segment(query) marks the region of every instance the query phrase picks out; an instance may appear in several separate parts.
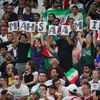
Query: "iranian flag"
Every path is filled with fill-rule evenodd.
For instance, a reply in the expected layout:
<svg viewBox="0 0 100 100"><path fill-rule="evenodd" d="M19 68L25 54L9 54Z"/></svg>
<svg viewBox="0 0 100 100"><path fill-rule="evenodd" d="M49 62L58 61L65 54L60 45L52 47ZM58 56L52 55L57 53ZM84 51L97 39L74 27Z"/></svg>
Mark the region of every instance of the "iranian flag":
<svg viewBox="0 0 100 100"><path fill-rule="evenodd" d="M68 15L70 12L70 10L64 9L60 10L48 10L44 13L42 17L44 21L47 21L48 19L49 14L53 13L53 14L57 15L55 16L57 17L60 19L60 23L61 25L65 23L68 17Z"/></svg>
<svg viewBox="0 0 100 100"><path fill-rule="evenodd" d="M54 15L60 19L60 25L62 25L67 21L68 17L68 15L72 12L68 9L63 9L61 10L48 10L43 14L42 19L44 21L48 21L48 18L49 14L54 13L52 14L56 14ZM84 23L86 18L86 14L85 10L82 10L83 19Z"/></svg>
<svg viewBox="0 0 100 100"><path fill-rule="evenodd" d="M67 77L67 78L71 84L74 84L77 79L79 78L78 71L76 69L72 68L67 72L63 74Z"/></svg>

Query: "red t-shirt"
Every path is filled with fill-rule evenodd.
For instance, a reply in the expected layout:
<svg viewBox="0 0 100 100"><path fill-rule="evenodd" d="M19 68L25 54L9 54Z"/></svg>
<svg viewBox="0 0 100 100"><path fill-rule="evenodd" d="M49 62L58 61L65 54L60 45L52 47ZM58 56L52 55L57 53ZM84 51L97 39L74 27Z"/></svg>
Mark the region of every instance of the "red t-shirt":
<svg viewBox="0 0 100 100"><path fill-rule="evenodd" d="M94 97L90 96L85 99L85 97L80 98L83 100L93 100L93 98Z"/></svg>

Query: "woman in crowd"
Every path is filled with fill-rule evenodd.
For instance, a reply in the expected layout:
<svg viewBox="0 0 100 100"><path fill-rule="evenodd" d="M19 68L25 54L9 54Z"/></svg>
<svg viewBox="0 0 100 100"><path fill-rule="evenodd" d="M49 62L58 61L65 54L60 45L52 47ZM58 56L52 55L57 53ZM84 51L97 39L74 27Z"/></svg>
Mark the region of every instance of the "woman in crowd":
<svg viewBox="0 0 100 100"><path fill-rule="evenodd" d="M33 88L31 87L34 86L36 83L38 79L38 73L35 69L36 66L35 65L33 62L33 61L30 60L26 63L25 68L25 72L23 74L23 81L29 88L29 89Z"/></svg>

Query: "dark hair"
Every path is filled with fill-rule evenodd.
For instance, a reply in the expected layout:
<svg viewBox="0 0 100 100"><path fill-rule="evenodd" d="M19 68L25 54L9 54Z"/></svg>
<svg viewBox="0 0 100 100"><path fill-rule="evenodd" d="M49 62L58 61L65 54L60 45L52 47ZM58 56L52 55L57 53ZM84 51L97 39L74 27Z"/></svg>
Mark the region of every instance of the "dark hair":
<svg viewBox="0 0 100 100"><path fill-rule="evenodd" d="M28 39L26 34L24 33L20 35L23 36L27 39ZM21 37L20 36L20 38L21 38Z"/></svg>
<svg viewBox="0 0 100 100"><path fill-rule="evenodd" d="M5 94L9 91L7 90L2 90L1 93L1 95L7 95Z"/></svg>
<svg viewBox="0 0 100 100"><path fill-rule="evenodd" d="M3 6L5 6L9 4L8 2L3 2Z"/></svg>
<svg viewBox="0 0 100 100"><path fill-rule="evenodd" d="M47 86L44 84L42 84L38 87L40 88L41 87L45 87L46 91L47 90Z"/></svg>
<svg viewBox="0 0 100 100"><path fill-rule="evenodd" d="M78 9L78 6L74 6L71 8L75 8Z"/></svg>
<svg viewBox="0 0 100 100"><path fill-rule="evenodd" d="M10 64L9 62L6 66L6 68L8 64L9 66L9 64L13 65L12 70L13 73L15 71L14 64L10 62Z"/></svg>
<svg viewBox="0 0 100 100"><path fill-rule="evenodd" d="M60 80L59 78L55 78L55 80L54 78L52 82L53 84L55 87L55 83Z"/></svg>
<svg viewBox="0 0 100 100"><path fill-rule="evenodd" d="M6 54L8 53L12 55L10 56L13 56L11 52L9 51L7 51Z"/></svg>
<svg viewBox="0 0 100 100"><path fill-rule="evenodd" d="M58 22L60 22L60 19L58 17L54 18L58 20Z"/></svg>
<svg viewBox="0 0 100 100"><path fill-rule="evenodd" d="M50 18L50 14L51 16L52 14L55 19L56 17L54 13L50 13L49 16Z"/></svg>
<svg viewBox="0 0 100 100"><path fill-rule="evenodd" d="M37 39L40 43L41 45L41 41L40 38L36 38L34 41L34 43L35 43Z"/></svg>
<svg viewBox="0 0 100 100"><path fill-rule="evenodd" d="M85 66L88 67L90 70L92 68L91 64L83 64L84 68Z"/></svg>
<svg viewBox="0 0 100 100"><path fill-rule="evenodd" d="M17 74L14 76L19 76L19 79L22 80L23 78L23 76L19 74Z"/></svg>
<svg viewBox="0 0 100 100"><path fill-rule="evenodd" d="M82 85L86 85L89 89L91 89L91 85L87 82L86 82Z"/></svg>
<svg viewBox="0 0 100 100"><path fill-rule="evenodd" d="M38 15L36 16L40 17L40 14L38 13L34 13L34 15Z"/></svg>
<svg viewBox="0 0 100 100"><path fill-rule="evenodd" d="M37 4L38 4L38 0L30 0L36 3Z"/></svg>
<svg viewBox="0 0 100 100"><path fill-rule="evenodd" d="M59 74L60 73L58 68L52 68L51 71L53 70L57 70L55 71Z"/></svg>
<svg viewBox="0 0 100 100"><path fill-rule="evenodd" d="M56 0L52 0L51 3L51 5L55 3L55 2L58 3L58 1Z"/></svg>
<svg viewBox="0 0 100 100"><path fill-rule="evenodd" d="M78 94L70 91L68 91L72 94L70 95L76 95Z"/></svg>
<svg viewBox="0 0 100 100"><path fill-rule="evenodd" d="M0 38L1 43L3 43L3 40Z"/></svg>
<svg viewBox="0 0 100 100"><path fill-rule="evenodd" d="M40 74L42 73L46 75L46 71L39 71L39 75Z"/></svg>
<svg viewBox="0 0 100 100"><path fill-rule="evenodd" d="M36 71L35 68L36 66L32 60L30 60L27 62L31 67L32 72Z"/></svg>
<svg viewBox="0 0 100 100"><path fill-rule="evenodd" d="M51 85L47 87L50 88L51 88L56 90L57 88L55 87L57 86Z"/></svg>

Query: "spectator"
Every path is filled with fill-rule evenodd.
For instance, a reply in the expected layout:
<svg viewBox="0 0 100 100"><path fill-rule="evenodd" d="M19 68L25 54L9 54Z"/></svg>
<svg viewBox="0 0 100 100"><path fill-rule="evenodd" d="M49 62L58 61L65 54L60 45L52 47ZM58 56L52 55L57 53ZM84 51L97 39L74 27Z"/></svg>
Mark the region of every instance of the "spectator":
<svg viewBox="0 0 100 100"><path fill-rule="evenodd" d="M4 76L7 77L8 82L8 86L10 86L14 84L14 76L17 75L17 70L15 69L13 64L11 63L10 63L6 65L6 74L5 72Z"/></svg>
<svg viewBox="0 0 100 100"><path fill-rule="evenodd" d="M63 68L64 71L67 71L71 68L72 64L72 52L74 45L72 41L69 36L60 36L62 37L55 42L57 42L58 50L59 64L61 68ZM66 51L67 51L67 52L66 53ZM67 53L68 52L70 53ZM66 58L66 59L65 60L65 58Z"/></svg>
<svg viewBox="0 0 100 100"><path fill-rule="evenodd" d="M30 5L32 9L32 13L38 13L42 18L43 13L46 11L44 7L39 5L38 4L38 0L31 0Z"/></svg>
<svg viewBox="0 0 100 100"><path fill-rule="evenodd" d="M23 84L22 83L22 77L19 75L15 75L14 80L14 85L12 85L12 86L8 88L8 91L12 92L14 95L14 99L23 100L27 100L27 99L29 95L29 91L27 86Z"/></svg>
<svg viewBox="0 0 100 100"><path fill-rule="evenodd" d="M7 26L10 18L10 14L7 12L6 11L3 15L3 18L1 19L5 20L5 21L7 24Z"/></svg>
<svg viewBox="0 0 100 100"><path fill-rule="evenodd" d="M15 61L14 61L12 56L10 52L7 51L6 53L5 60L6 58L5 62L2 63L0 67L0 72L1 70L2 74L5 74L6 70L6 65L10 63L12 63L15 67Z"/></svg>
<svg viewBox="0 0 100 100"><path fill-rule="evenodd" d="M45 84L45 83L47 79L46 73L44 72L40 72L39 75L38 79L38 83L34 86L33 86L31 91L33 94L35 90L39 89L39 87L41 84Z"/></svg>
<svg viewBox="0 0 100 100"><path fill-rule="evenodd" d="M7 78L5 77L0 77L0 84L1 88L0 86L0 92L4 90L7 90L8 89Z"/></svg>
<svg viewBox="0 0 100 100"><path fill-rule="evenodd" d="M1 93L0 99L2 100L6 100L6 96L5 96L7 92L7 90L2 90Z"/></svg>
<svg viewBox="0 0 100 100"><path fill-rule="evenodd" d="M92 80L89 82L91 86L91 91L96 90L100 90L100 82L99 78L100 74L99 76L99 70L93 70L92 76L93 76Z"/></svg>
<svg viewBox="0 0 100 100"><path fill-rule="evenodd" d="M49 95L47 95L47 98L50 100L56 100L60 97L56 95L56 87L54 85L50 85L52 86L49 86Z"/></svg>
<svg viewBox="0 0 100 100"><path fill-rule="evenodd" d="M58 1L57 0L53 0L51 3L51 8L47 9L50 10L57 10Z"/></svg>
<svg viewBox="0 0 100 100"><path fill-rule="evenodd" d="M78 1L80 0L72 0L72 3L69 8L72 9L74 7L72 6L77 6L80 12L81 11L84 9L84 5L83 4Z"/></svg>
<svg viewBox="0 0 100 100"><path fill-rule="evenodd" d="M62 85L61 86L61 82L59 78L57 78L53 80L53 84L56 88L57 93L56 91L56 93L59 97L59 95L63 98L69 95L69 93L67 87L66 87Z"/></svg>
<svg viewBox="0 0 100 100"><path fill-rule="evenodd" d="M1 29L1 33L0 38L4 41L2 42L7 42L8 41L7 36L7 27L2 26Z"/></svg>
<svg viewBox="0 0 100 100"><path fill-rule="evenodd" d="M89 65L85 64L83 67L83 73L80 77L80 79L83 78L87 79L89 82L91 79L91 68L90 70L91 65Z"/></svg>
<svg viewBox="0 0 100 100"><path fill-rule="evenodd" d="M92 19L96 20L97 12L96 14L97 8L97 4L94 2L93 2L87 14L87 15L91 17L91 19ZM95 17L94 18L94 16L95 16Z"/></svg>
<svg viewBox="0 0 100 100"><path fill-rule="evenodd" d="M54 23L54 19L56 18L55 14L51 13L50 15L49 13L48 22L49 26L50 25Z"/></svg>
<svg viewBox="0 0 100 100"><path fill-rule="evenodd" d="M38 79L38 73L35 69L36 66L35 65L33 62L33 61L30 60L30 62L29 60L25 66L25 72L23 74L23 81L29 88L30 89L37 83Z"/></svg>
<svg viewBox="0 0 100 100"><path fill-rule="evenodd" d="M7 92L6 95L6 100L14 100L14 94L10 92Z"/></svg>
<svg viewBox="0 0 100 100"><path fill-rule="evenodd" d="M50 8L51 6L48 0L43 0L43 3L46 10Z"/></svg>
<svg viewBox="0 0 100 100"><path fill-rule="evenodd" d="M51 58L50 64L51 66L47 71L48 75L48 79L50 79L50 76L51 70L57 68L59 72L58 78L62 78L63 76L64 71L59 65L59 61L55 58Z"/></svg>
<svg viewBox="0 0 100 100"><path fill-rule="evenodd" d="M83 20L83 17L81 12L80 14L78 7L77 6L73 6L72 8L72 12L73 13L69 14L69 18L73 18L75 21L79 20Z"/></svg>
<svg viewBox="0 0 100 100"><path fill-rule="evenodd" d="M83 95L82 100L93 100L93 98L91 94L91 85L89 83L85 83L82 87Z"/></svg>
<svg viewBox="0 0 100 100"><path fill-rule="evenodd" d="M36 23L40 21L40 14L36 13L34 13L33 17L35 23L36 21Z"/></svg>
<svg viewBox="0 0 100 100"><path fill-rule="evenodd" d="M21 16L22 18L22 16L25 11L25 0L19 0L19 5L16 7L15 7L14 11L17 15L18 13L18 20Z"/></svg>
<svg viewBox="0 0 100 100"><path fill-rule="evenodd" d="M54 21L53 25L59 26L60 20L59 18L55 18Z"/></svg>
<svg viewBox="0 0 100 100"><path fill-rule="evenodd" d="M52 85L52 83L53 79L58 78L60 77L58 77L59 75L59 69L55 68L54 67L51 71L50 78L50 80L47 80L45 84L48 86ZM60 80L62 85L65 85L65 80L61 79Z"/></svg>
<svg viewBox="0 0 100 100"><path fill-rule="evenodd" d="M43 84L42 83L39 87L40 95L40 100L42 99L46 99L47 91L47 86Z"/></svg>
<svg viewBox="0 0 100 100"><path fill-rule="evenodd" d="M7 11L10 15L9 22L12 21L17 21L18 19L18 15L17 14L13 12L13 9L11 5L8 5L7 7Z"/></svg>
<svg viewBox="0 0 100 100"><path fill-rule="evenodd" d="M12 47L10 51L13 56L13 59L16 60L17 58L17 41L16 40L12 40Z"/></svg>
<svg viewBox="0 0 100 100"><path fill-rule="evenodd" d="M2 19L4 13L7 12L7 7L9 4L9 2L3 2L3 6L1 10L0 8L1 15L0 13L0 19Z"/></svg>
<svg viewBox="0 0 100 100"><path fill-rule="evenodd" d="M72 84L68 86L69 94L69 96L67 96L62 100L81 100L81 98L79 98L77 91L78 91L78 87L74 84Z"/></svg>
<svg viewBox="0 0 100 100"><path fill-rule="evenodd" d="M32 48L32 52L31 56L32 54L32 59L33 61L36 65L36 69L37 71L41 71L45 70L44 65L44 57L43 52L42 54L44 44L43 44L41 39L37 38L37 40L36 38L33 44L32 42L33 46ZM32 37L32 39L33 39L33 38Z"/></svg>
<svg viewBox="0 0 100 100"><path fill-rule="evenodd" d="M5 20L0 20L0 30L1 32L1 28L2 26L7 27L7 24Z"/></svg>
<svg viewBox="0 0 100 100"><path fill-rule="evenodd" d="M82 65L84 64L88 64L92 65L92 70L94 67L93 68L94 63L93 65L94 60L93 62L95 56L95 52L96 42L96 36L95 31L92 36L89 34L86 35L85 40L84 42L81 36L81 34L78 34L78 36L80 43L82 47L82 51L81 60L81 66L84 66ZM93 36L93 41L92 39ZM88 61L87 59L88 57ZM88 53L87 54L87 52L88 52ZM83 68L84 67L82 67L82 68Z"/></svg>
<svg viewBox="0 0 100 100"><path fill-rule="evenodd" d="M0 67L1 65L6 59L6 56L7 48L3 43L1 44L0 45Z"/></svg>
<svg viewBox="0 0 100 100"><path fill-rule="evenodd" d="M30 48L30 43L28 43L28 39L26 35L27 34L22 34L17 45L17 57L16 62L17 62L16 66L15 66L18 71L19 74L22 74L25 70L25 63L29 60L27 56L29 48ZM24 50L24 51L23 52L23 50Z"/></svg>
<svg viewBox="0 0 100 100"><path fill-rule="evenodd" d="M23 15L23 20L26 21L34 21L34 15L31 11L31 7L30 6L26 6L25 9L25 13Z"/></svg>

